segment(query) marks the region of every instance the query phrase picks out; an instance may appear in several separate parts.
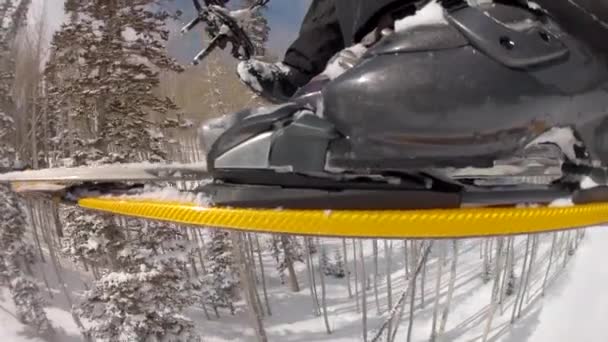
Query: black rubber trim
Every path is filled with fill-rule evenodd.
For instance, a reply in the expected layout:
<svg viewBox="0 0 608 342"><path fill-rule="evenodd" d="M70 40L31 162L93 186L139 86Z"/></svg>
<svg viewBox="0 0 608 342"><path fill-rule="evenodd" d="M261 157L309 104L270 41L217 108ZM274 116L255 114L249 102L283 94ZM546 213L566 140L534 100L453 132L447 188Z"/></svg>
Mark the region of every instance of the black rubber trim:
<svg viewBox="0 0 608 342"><path fill-rule="evenodd" d="M314 189L283 188L276 186L254 186L219 184L210 184L199 189L210 196L214 205L221 206L261 209L273 209L277 208L288 209L347 210L387 210L410 209L455 208L459 208L461 203L459 193L440 192L420 190L347 190L333 191Z"/></svg>

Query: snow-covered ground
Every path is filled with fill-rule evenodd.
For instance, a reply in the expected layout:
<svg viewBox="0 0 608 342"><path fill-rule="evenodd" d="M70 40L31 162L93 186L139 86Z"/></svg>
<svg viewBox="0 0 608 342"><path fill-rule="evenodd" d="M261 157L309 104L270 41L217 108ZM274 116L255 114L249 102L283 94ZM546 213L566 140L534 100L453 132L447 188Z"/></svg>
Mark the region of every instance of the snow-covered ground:
<svg viewBox="0 0 608 342"><path fill-rule="evenodd" d="M543 304L537 308L516 326L507 341L554 342L565 341L608 341L608 327L606 323L608 316L608 269L602 265L608 257L608 228L589 230L587 236L565 273L561 276L547 293Z"/></svg>
<svg viewBox="0 0 608 342"><path fill-rule="evenodd" d="M532 276L530 296L524 303L523 316L514 324L510 324L513 296L506 300L503 308L497 307L488 341L504 342L608 341L608 327L602 324L608 315L608 270L598 267L598 263L608 257L608 229L595 228L589 231L573 257L564 263L564 255L554 256L546 296L542 296L540 291L549 257L552 235L548 234L541 236L539 249ZM322 316L314 315L305 264L296 264L301 290L297 293L290 292L286 285L280 283L273 260L269 253L265 253L264 260L272 316L263 318L270 341L362 341L361 313L357 310L354 298L349 298L345 279L327 277L327 297L331 335L326 334ZM481 279L480 239L460 240L460 251L454 297L445 335L438 341L480 341L487 321L492 286L493 282L484 283ZM220 310L221 318L206 319L201 309L192 308L187 313L195 322L205 341L215 342L232 341L255 341L243 303L238 303L239 310L235 316ZM428 260L425 287L425 305L421 306L421 297L417 295L412 341L429 341L438 261L436 247ZM77 329L68 310L68 306L61 292L49 260L42 269L51 285L54 298L50 300L47 311L53 324L61 329L58 341L80 341ZM5 341L43 341L34 337L14 316L15 311L7 289L0 291L0 337ZM379 266L378 298L380 313L376 306L373 285L367 292L369 338L385 318L387 306L383 241L379 241ZM394 303L405 287L403 241L392 241L393 249L391 271ZM72 292L73 299L77 301L83 288L82 274L72 270L69 263L63 263L65 281ZM516 261L515 273L519 278L527 239L522 236L515 239ZM373 260L370 240L366 240L364 251L368 278L373 281ZM449 257L447 265L443 267L440 303L445 301L449 276ZM324 238L323 242L331 259L334 250L341 247L341 240ZM396 340L405 340L408 318L408 304ZM352 246L350 242L348 260L352 271ZM46 295L45 286L41 281L40 285ZM354 292L354 282L351 276L351 285Z"/></svg>

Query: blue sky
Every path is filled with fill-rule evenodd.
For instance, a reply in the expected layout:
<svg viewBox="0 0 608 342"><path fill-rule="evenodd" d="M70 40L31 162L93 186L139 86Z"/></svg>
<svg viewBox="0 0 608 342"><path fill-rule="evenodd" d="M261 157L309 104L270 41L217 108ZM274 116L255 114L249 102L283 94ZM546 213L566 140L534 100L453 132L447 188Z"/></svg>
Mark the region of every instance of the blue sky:
<svg viewBox="0 0 608 342"><path fill-rule="evenodd" d="M289 44L297 35L303 17L311 1L312 0L271 0L263 12L269 22L270 28L269 47L275 54L282 55ZM170 46L173 55L183 62L188 62L191 57L195 54L201 46L200 41L200 35L195 32L185 36L174 35L171 39ZM175 5L184 12L183 14L180 25L191 19L194 15L194 8L191 0L175 0ZM237 5L239 1L232 1Z"/></svg>

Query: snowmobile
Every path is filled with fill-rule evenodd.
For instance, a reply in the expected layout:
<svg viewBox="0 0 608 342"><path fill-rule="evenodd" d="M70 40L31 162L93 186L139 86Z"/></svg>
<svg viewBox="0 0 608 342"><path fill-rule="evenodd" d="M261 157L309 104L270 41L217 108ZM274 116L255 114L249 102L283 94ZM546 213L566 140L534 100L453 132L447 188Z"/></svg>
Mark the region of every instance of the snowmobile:
<svg viewBox="0 0 608 342"><path fill-rule="evenodd" d="M608 75L606 59L582 40L564 31L554 19L540 8L517 2L495 2L472 6L463 1L442 1L444 9L440 18L389 35L365 51L358 62L333 79L322 75L303 88L287 103L264 108L248 109L204 124L202 138L208 148L207 167L215 182L203 188L218 204L242 207L262 207L350 209L399 209L454 208L466 205L509 205L528 202L547 203L573 193L577 202L597 198L598 188L592 197L578 186L584 177L591 177L598 183L605 183L608 158ZM418 12L433 4L426 1L418 4ZM248 44L240 43L246 53L235 57L247 59ZM238 31L231 36L247 37ZM227 21L224 26L236 27Z"/></svg>
<svg viewBox="0 0 608 342"><path fill-rule="evenodd" d="M288 102L266 107L247 109L206 122L201 128L201 142L207 150L206 165L165 165L111 166L104 171L90 169L17 173L0 176L0 181L12 181L17 187L37 181L68 184L71 196L94 189L103 194L123 190L116 182L212 179L194 191L209 196L213 206L225 208L314 210L395 210L454 209L470 207L511 207L525 204L546 205L567 197L575 204L608 202L608 187L584 185L608 182L608 61L606 51L582 34L560 27L560 19L535 4L517 1L469 2L446 0L417 2L414 17L430 6L441 5L439 16L418 20L401 30L395 30L364 51L355 63L347 64L339 75L321 74L299 90ZM184 33L203 22L212 41L193 61L199 64L213 49L231 47L232 56L246 60L255 54L255 45L243 27L249 15L266 2L259 2L247 11L229 11L220 3L207 0L203 6L194 0L199 16L184 28ZM593 25L598 18L586 12L574 14ZM603 24L594 34L608 33Z"/></svg>

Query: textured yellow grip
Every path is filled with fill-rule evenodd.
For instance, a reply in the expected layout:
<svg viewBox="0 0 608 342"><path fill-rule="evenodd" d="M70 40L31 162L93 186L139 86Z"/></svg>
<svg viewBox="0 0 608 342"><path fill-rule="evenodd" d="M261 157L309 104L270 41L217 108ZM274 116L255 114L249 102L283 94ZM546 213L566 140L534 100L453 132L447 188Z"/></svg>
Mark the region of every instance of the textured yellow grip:
<svg viewBox="0 0 608 342"><path fill-rule="evenodd" d="M329 211L317 210L275 210L239 209L215 207L200 207L192 203L169 202L118 198L83 198L78 202L81 207L120 215L199 226L223 228L254 232L343 237L406 238L457 238L535 233L584 227L608 222L608 203L592 204L569 207L504 208L479 208L399 211L391 210L372 210L368 211L352 210Z"/></svg>

